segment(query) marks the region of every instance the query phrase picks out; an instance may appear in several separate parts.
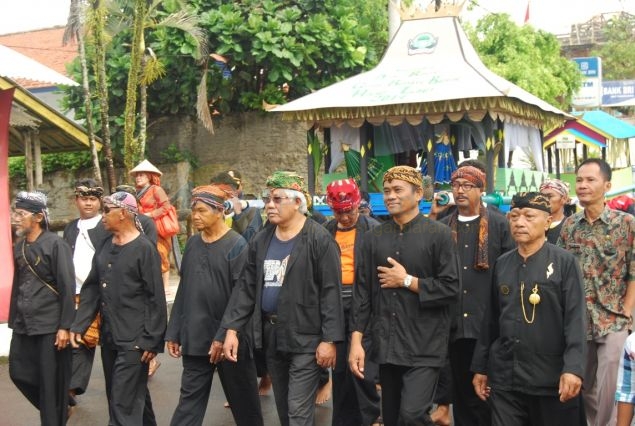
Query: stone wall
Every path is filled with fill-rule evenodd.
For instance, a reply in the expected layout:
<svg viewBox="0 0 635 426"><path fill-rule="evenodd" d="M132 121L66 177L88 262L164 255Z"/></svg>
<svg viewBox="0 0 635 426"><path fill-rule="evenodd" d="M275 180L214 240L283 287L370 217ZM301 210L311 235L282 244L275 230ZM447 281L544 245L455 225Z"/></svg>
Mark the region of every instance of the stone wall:
<svg viewBox="0 0 635 426"><path fill-rule="evenodd" d="M174 143L182 152L193 155L198 163L198 168L191 171L191 180L194 185L207 184L210 178L219 172L229 169L235 169L241 172L244 181L245 193L260 194L267 176L275 170L282 169L293 170L306 177L307 173L306 131L304 123L293 123L282 121L279 114L259 112L250 112L226 116L214 120L216 134L212 135L197 122L189 118L173 119L157 122L152 128L150 161L162 163L161 152Z"/></svg>
<svg viewBox="0 0 635 426"><path fill-rule="evenodd" d="M278 114L252 112L234 115L215 120L215 135L211 134L191 118L174 118L158 120L149 127L149 158L163 173L161 184L178 208L182 210L189 209L189 196L192 186L209 183L210 177L221 171L232 168L242 172L246 194L260 194L267 176L273 171L279 169L293 170L307 177L306 131L303 123L283 122ZM51 216L54 221L67 221L78 215L73 201L74 182L81 177L88 177L92 175L88 170L74 173L65 171L46 174L41 189L48 194ZM196 169L192 169L189 162L167 163L162 152L171 144L175 144L183 154L192 154L200 166ZM133 180L125 175L124 170L116 170L118 183L134 184ZM18 182L11 182L10 194L12 202L17 191L24 189Z"/></svg>

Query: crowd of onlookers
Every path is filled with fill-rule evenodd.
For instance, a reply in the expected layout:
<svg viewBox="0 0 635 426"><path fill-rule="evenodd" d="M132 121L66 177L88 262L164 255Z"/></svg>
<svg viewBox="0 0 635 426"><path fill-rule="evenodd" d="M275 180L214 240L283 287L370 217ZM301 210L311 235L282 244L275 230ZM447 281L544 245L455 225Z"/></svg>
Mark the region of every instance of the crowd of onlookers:
<svg viewBox="0 0 635 426"><path fill-rule="evenodd" d="M9 320L13 333L9 362L10 376L17 387L40 412L42 425L64 425L89 381L96 346L100 344L111 425L156 425L147 383L160 364L155 357L167 347L168 354L183 361L179 401L171 425L202 425L216 371L237 425L263 425L259 393L271 384L281 425L313 425L316 396L325 389L332 389L332 425L624 425L632 423L635 382L631 370L635 352L635 340L628 337L635 303L635 279L633 199L627 196L604 200L611 187L611 167L601 159L587 159L576 170L577 211L572 211L569 185L557 179L544 180L537 192L514 194L507 214L483 202L487 173L478 161L465 160L451 176L452 203L440 203L435 196L429 216L418 211L425 192L421 172L409 166L396 166L384 173L383 198L389 217L376 218L354 179L335 180L326 187L326 199L334 217L321 220L314 211L302 177L289 171L276 171L265 181L262 212L242 199L242 176L235 170L224 171L191 192L191 223L197 232L187 240L179 270L179 284L169 319L166 306L174 214L160 182L161 172L146 160L130 171L136 185L118 187L110 196L91 178L76 183L75 202L80 216L66 226L62 237L48 230L49 216L46 197L40 192L19 192L13 211L15 268Z"/></svg>

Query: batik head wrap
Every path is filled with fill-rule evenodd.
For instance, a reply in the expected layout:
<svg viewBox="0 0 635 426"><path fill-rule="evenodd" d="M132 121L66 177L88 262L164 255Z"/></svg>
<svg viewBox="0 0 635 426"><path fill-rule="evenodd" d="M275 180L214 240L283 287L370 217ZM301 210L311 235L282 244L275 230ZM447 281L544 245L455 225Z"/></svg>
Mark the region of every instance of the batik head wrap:
<svg viewBox="0 0 635 426"><path fill-rule="evenodd" d="M460 178L468 181L480 188L484 188L486 179L485 175L482 171L475 167L471 166L463 166L455 170L451 176L451 181L454 182L455 180Z"/></svg>
<svg viewBox="0 0 635 426"><path fill-rule="evenodd" d="M277 188L295 190L300 192L307 193L304 184L304 179L299 175L293 172L287 171L276 171L266 179L266 187L273 189L279 189Z"/></svg>
<svg viewBox="0 0 635 426"><path fill-rule="evenodd" d="M44 217L43 222L45 230L49 228L49 212L47 206L47 197L44 193L37 191L31 192L21 191L16 195L15 208L25 210L35 214L41 213Z"/></svg>
<svg viewBox="0 0 635 426"><path fill-rule="evenodd" d="M271 189L288 189L298 191L304 194L306 201L307 209L311 210L312 206L312 201L310 195L306 189L304 183L304 178L294 172L288 171L276 171L266 179L266 186Z"/></svg>
<svg viewBox="0 0 635 426"><path fill-rule="evenodd" d="M361 200L361 194L357 185L353 178L334 180L326 187L326 201L330 208L335 212L346 212L359 207Z"/></svg>
<svg viewBox="0 0 635 426"><path fill-rule="evenodd" d="M423 178L419 170L409 166L396 166L391 168L385 173L383 178L383 182L390 182L393 180L401 180L410 183L415 186L419 188L423 189Z"/></svg>
<svg viewBox="0 0 635 426"><path fill-rule="evenodd" d="M541 185L539 189L541 193L543 190L550 189L555 191L563 197L568 197L569 193L569 184L560 180L556 179L546 179Z"/></svg>
<svg viewBox="0 0 635 426"><path fill-rule="evenodd" d="M138 218L138 205L135 196L127 192L123 191L118 191L108 196L102 197L102 204L111 204L124 209L129 212L133 215L133 219L135 226L140 232L144 232L143 228Z"/></svg>
<svg viewBox="0 0 635 426"><path fill-rule="evenodd" d="M543 211L551 214L550 200L545 196L537 192L521 192L523 193L518 193L513 196L512 199L510 210L517 208L531 208Z"/></svg>
<svg viewBox="0 0 635 426"><path fill-rule="evenodd" d="M80 185L75 188L75 193L76 197L88 197L93 196L99 198L103 197L104 189L99 186L90 186Z"/></svg>
<svg viewBox="0 0 635 426"><path fill-rule="evenodd" d="M231 186L222 184L212 184L210 185L200 186L193 189L191 200L191 208L198 202L201 202L213 208L221 211L225 211L225 201L233 197L233 189Z"/></svg>

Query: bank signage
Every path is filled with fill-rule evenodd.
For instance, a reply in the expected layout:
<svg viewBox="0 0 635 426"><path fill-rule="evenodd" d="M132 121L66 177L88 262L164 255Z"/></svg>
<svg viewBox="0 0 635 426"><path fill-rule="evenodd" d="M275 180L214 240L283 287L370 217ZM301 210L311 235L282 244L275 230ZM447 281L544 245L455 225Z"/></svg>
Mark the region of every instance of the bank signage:
<svg viewBox="0 0 635 426"><path fill-rule="evenodd" d="M613 105L617 106L621 105L622 106L635 105L635 80L622 80L618 81L604 81L602 84L602 106L609 106Z"/></svg>
<svg viewBox="0 0 635 426"><path fill-rule="evenodd" d="M572 98L572 106L582 108L596 107L600 106L602 102L602 69L601 58L597 57L586 57L582 58L574 58L573 60L577 65L583 77L581 88Z"/></svg>

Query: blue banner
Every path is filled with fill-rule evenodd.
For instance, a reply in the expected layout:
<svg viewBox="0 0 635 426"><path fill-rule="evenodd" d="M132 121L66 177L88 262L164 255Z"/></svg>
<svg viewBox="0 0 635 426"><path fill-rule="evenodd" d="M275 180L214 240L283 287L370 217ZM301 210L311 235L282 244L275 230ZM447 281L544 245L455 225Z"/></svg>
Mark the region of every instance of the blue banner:
<svg viewBox="0 0 635 426"><path fill-rule="evenodd" d="M619 81L604 81L602 84L602 105L611 105L629 103L635 103L635 80L623 80Z"/></svg>

